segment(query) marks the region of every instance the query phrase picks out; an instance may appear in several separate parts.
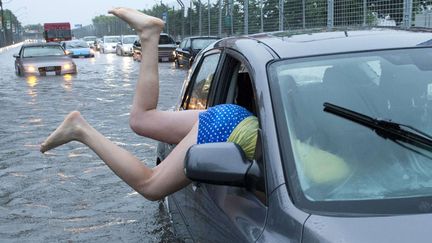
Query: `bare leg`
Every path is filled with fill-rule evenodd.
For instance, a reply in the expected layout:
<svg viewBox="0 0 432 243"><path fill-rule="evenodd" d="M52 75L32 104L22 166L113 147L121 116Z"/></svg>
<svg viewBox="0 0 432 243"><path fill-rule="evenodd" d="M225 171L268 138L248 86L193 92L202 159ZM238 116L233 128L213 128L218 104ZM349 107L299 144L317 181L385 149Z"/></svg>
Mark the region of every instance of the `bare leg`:
<svg viewBox="0 0 432 243"><path fill-rule="evenodd" d="M79 112L75 111L70 113L63 122L41 145L40 152L45 152L56 147L74 140L81 142L93 150L110 168L115 173L130 186L149 200L157 200L186 186L189 182L183 172L183 163L186 152L196 141L197 125L194 126L188 134L162 163L153 169L147 167L133 155L127 151L113 143L86 122Z"/></svg>
<svg viewBox="0 0 432 243"><path fill-rule="evenodd" d="M131 111L130 124L132 129L138 134L169 143L178 143L190 130L197 119L199 111L186 111L180 112L160 111L156 110L159 96L158 50L159 37L165 23L160 19L146 15L136 10L127 8L116 8L108 12L127 22L130 26L136 30L141 42L141 46L142 50L139 76L134 97Z"/></svg>

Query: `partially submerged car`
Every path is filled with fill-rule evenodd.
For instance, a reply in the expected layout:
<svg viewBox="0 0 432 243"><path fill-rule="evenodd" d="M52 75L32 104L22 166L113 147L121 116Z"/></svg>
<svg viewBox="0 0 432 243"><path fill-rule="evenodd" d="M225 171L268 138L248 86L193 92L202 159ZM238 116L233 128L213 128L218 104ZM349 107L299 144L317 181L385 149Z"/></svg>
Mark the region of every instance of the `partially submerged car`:
<svg viewBox="0 0 432 243"><path fill-rule="evenodd" d="M116 54L120 56L132 56L133 54L133 44L137 39L138 41L138 36L136 35L123 35L120 37L120 41L117 43L116 48Z"/></svg>
<svg viewBox="0 0 432 243"><path fill-rule="evenodd" d="M158 57L159 61L164 62L170 62L174 61L175 57L174 55L174 51L177 47L177 44L171 36L165 33L161 33L160 35L158 47ZM141 44L139 39L133 43L133 52L132 56L135 61L141 61Z"/></svg>
<svg viewBox="0 0 432 243"><path fill-rule="evenodd" d="M100 52L105 54L106 53L115 53L117 44L120 40L120 36L103 36L100 47Z"/></svg>
<svg viewBox="0 0 432 243"><path fill-rule="evenodd" d="M158 49L159 61L166 62L170 61L170 62L174 61L174 56L173 51L177 48L177 44L171 36L165 33L161 33L160 35Z"/></svg>
<svg viewBox="0 0 432 243"><path fill-rule="evenodd" d="M216 42L199 53L184 84L177 110L204 109L221 103L235 103L245 107L258 117L260 125L254 161L247 160L239 147L231 143L211 143L192 146L187 154L184 167L185 174L193 183L166 198L177 236L189 242L429 242L431 234L428 227L432 224L432 73L432 32L400 30L372 29L298 34L287 32L264 33L248 36L227 38ZM163 160L175 145L161 143L158 147L157 163Z"/></svg>
<svg viewBox="0 0 432 243"><path fill-rule="evenodd" d="M58 75L69 74L75 74L77 70L76 66L73 60L67 55L61 45L57 43L36 43L32 44L24 44L21 48L18 54L14 54L15 60L15 71L18 76L33 75L41 75L54 74Z"/></svg>
<svg viewBox="0 0 432 243"><path fill-rule="evenodd" d="M176 48L174 52L174 56L176 67L184 66L189 68L191 66L196 55L203 49L220 38L213 36L194 36L192 37L187 37L182 40L178 48Z"/></svg>
<svg viewBox="0 0 432 243"><path fill-rule="evenodd" d="M67 54L74 58L85 57L85 58L94 57L95 53L93 49L91 49L87 42L83 40L71 40L69 41L64 41L61 43Z"/></svg>

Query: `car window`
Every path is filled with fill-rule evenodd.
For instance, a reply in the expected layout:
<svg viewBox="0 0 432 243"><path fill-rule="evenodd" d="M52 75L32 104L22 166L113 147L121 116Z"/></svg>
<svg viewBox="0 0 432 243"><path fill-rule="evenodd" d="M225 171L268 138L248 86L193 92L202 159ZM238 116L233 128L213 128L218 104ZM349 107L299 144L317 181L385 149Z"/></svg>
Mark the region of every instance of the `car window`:
<svg viewBox="0 0 432 243"><path fill-rule="evenodd" d="M256 98L253 90L252 79L249 71L244 62L228 55L226 59L227 59L223 72L221 80L226 80L225 83L220 85L222 92L222 96L227 97L223 100L217 101L223 103L231 103L239 105L251 111L255 116L259 117L256 110ZM265 187L265 174L257 180L253 193L263 204L267 204L267 199ZM262 171L265 169L262 149L257 149L256 158L255 158ZM257 148L261 148L261 141L257 140Z"/></svg>
<svg viewBox="0 0 432 243"><path fill-rule="evenodd" d="M88 48L89 46L87 42L83 41L72 41L70 42L66 42L66 48L68 49L73 48L71 49L76 48Z"/></svg>
<svg viewBox="0 0 432 243"><path fill-rule="evenodd" d="M214 54L204 57L204 58L199 68L200 69L195 77L189 85L193 85L190 91L188 99L186 101L186 109L206 109L207 107L208 96L210 88L213 78L215 72L219 61L220 53Z"/></svg>
<svg viewBox="0 0 432 243"><path fill-rule="evenodd" d="M23 48L22 55L24 57L31 57L50 56L61 56L66 55L61 47L62 46L34 46L32 47L27 47Z"/></svg>
<svg viewBox="0 0 432 243"><path fill-rule="evenodd" d="M116 43L120 41L120 37L105 37L104 39L104 43Z"/></svg>
<svg viewBox="0 0 432 243"><path fill-rule="evenodd" d="M130 44L135 43L133 42L139 38L134 36L132 37L124 37L123 39L123 43L126 44Z"/></svg>
<svg viewBox="0 0 432 243"><path fill-rule="evenodd" d="M181 48L185 48L187 40L188 39L186 39L182 41L179 46Z"/></svg>
<svg viewBox="0 0 432 243"><path fill-rule="evenodd" d="M368 126L323 110L323 103L327 102L382 121L392 121L412 127L427 134L432 134L432 79L432 69L430 65L431 49L417 49L394 50L344 54L293 60L283 60L268 70L271 78L280 85L276 88L275 102L280 96L280 119L288 131L280 134L282 139L289 139L286 144L291 144L294 159L288 157L284 162L287 166L287 174L297 170L296 180L292 184L299 183L301 191L295 195L304 195L305 202L318 202L325 201L331 211L340 210L338 201L347 202L357 200L368 201L386 199L399 199L402 205L403 200L415 197L432 195L430 175L432 171L431 150L415 146L407 140L387 138L380 132L371 130ZM370 210L370 204L356 204L356 209L365 211ZM293 167L288 171L289 166L294 162Z"/></svg>
<svg viewBox="0 0 432 243"><path fill-rule="evenodd" d="M166 35L160 35L159 44L175 44L175 42L170 36Z"/></svg>
<svg viewBox="0 0 432 243"><path fill-rule="evenodd" d="M191 44L189 43L191 43L191 39L188 39L186 43L185 44L184 48L189 48Z"/></svg>
<svg viewBox="0 0 432 243"><path fill-rule="evenodd" d="M213 43L216 39L195 39L192 43L192 49L203 49L209 45L209 44Z"/></svg>

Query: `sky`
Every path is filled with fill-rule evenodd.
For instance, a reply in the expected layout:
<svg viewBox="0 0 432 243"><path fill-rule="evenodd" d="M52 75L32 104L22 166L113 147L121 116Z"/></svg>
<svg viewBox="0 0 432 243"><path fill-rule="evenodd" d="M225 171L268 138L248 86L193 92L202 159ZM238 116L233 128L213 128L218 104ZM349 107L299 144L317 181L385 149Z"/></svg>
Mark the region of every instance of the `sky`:
<svg viewBox="0 0 432 243"><path fill-rule="evenodd" d="M121 6L143 10L141 9L150 9L153 5L161 3L161 0L2 0L4 9L10 9L18 18L18 19L24 26L28 24L42 24L46 22L70 22L72 27L78 24L82 24L84 26L92 23L92 18L103 14L105 15L110 8ZM176 0L162 0L163 3L171 7L180 8ZM185 3L187 1L181 0Z"/></svg>

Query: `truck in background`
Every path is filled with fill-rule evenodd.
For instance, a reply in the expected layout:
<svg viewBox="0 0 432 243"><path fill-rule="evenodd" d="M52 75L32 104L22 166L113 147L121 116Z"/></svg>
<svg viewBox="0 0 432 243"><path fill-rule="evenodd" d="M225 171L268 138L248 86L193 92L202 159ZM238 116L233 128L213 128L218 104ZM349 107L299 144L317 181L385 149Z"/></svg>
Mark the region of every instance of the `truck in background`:
<svg viewBox="0 0 432 243"><path fill-rule="evenodd" d="M46 41L47 42L58 42L70 40L72 39L71 27L70 23L66 22L62 22L60 23L45 23L44 26L44 32L43 34Z"/></svg>

